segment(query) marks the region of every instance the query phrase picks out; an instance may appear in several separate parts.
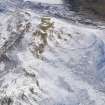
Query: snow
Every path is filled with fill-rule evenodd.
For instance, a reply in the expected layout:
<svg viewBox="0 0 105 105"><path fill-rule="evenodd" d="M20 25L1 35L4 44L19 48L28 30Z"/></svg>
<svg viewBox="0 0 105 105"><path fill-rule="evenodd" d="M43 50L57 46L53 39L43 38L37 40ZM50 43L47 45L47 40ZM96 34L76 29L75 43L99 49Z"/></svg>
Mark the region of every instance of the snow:
<svg viewBox="0 0 105 105"><path fill-rule="evenodd" d="M38 57L32 51L34 49L34 45L40 43L33 39L33 34L38 28L38 24L40 23L40 18L44 15L36 13L30 9L25 10L20 11L13 13L4 13L0 18L6 20L1 22L0 31L2 29L0 39L1 44L0 46L5 48L6 41L11 45L6 51L0 63L0 104L5 101L5 97L8 101L8 97L13 101L13 105L105 105L105 96L104 92L105 88L105 74L104 72L105 68L104 64L105 58L105 30L103 29L91 27L87 27L87 25L74 24L69 21L65 21L64 19L56 18L51 16L51 19L54 23L54 27L52 37L49 31L47 39L48 43L45 47L43 53ZM28 22L32 23L28 32L25 27ZM19 29L16 28L19 23L17 22L21 22L22 27ZM2 38L5 33L5 39L2 43ZM38 37L37 37L39 41L43 41ZM9 25L9 29L7 30L8 25ZM23 32L24 30L25 28L25 32ZM29 15L26 14L29 13ZM0 52L1 54L1 49Z"/></svg>

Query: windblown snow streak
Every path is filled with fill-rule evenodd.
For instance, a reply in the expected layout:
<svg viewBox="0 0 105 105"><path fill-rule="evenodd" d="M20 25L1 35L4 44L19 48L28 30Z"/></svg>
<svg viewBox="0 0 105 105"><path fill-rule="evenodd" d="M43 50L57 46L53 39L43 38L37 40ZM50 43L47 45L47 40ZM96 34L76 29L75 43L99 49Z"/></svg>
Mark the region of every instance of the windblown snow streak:
<svg viewBox="0 0 105 105"><path fill-rule="evenodd" d="M53 12L52 11L52 5L49 5L49 8L47 12L45 10L39 14L40 10L35 7L29 9L30 6L26 7L26 6L20 9L15 8L7 12L1 12L0 19L1 20L0 25L0 105L105 105L105 66L104 68L105 60L105 40L104 31L105 33L104 27L101 23L97 23L97 26L93 27L93 22L90 20L89 26L85 26L87 25L78 23L79 18L76 18L81 16L75 16L74 21L69 17L68 21L64 19L65 16L67 20L68 10L65 8L60 6L61 11L64 11L66 15L56 10L59 10L53 5L53 11L55 7L56 12L63 17L64 18L54 17L52 17ZM37 37L34 34L38 28L38 24L40 23L40 18L44 15L49 14L54 22L54 30L49 30L47 40L47 44L44 48L43 53L38 58L35 54L35 50L34 49L35 45L39 43L38 41L41 41L40 37ZM71 11L69 13L71 17L77 14ZM37 42L33 39L37 38ZM44 10L46 6L43 6ZM37 13L33 12L37 10Z"/></svg>
<svg viewBox="0 0 105 105"><path fill-rule="evenodd" d="M25 1L38 2L51 4L62 4L63 2L63 0L55 0L57 1L53 0L23 0Z"/></svg>

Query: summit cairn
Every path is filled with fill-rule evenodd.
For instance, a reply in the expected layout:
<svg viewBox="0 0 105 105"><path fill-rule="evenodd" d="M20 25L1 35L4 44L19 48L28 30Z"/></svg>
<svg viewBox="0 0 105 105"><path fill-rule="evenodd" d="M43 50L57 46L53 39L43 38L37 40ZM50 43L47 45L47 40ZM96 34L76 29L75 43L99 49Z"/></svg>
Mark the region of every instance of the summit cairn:
<svg viewBox="0 0 105 105"><path fill-rule="evenodd" d="M34 52L36 53L37 57L41 56L39 55L42 54L44 50L46 45L47 45L47 40L50 29L53 29L54 27L54 22L52 22L50 17L46 16L44 16L41 18L41 22L38 26L38 29L33 33L34 37ZM38 41L39 40L41 41Z"/></svg>
<svg viewBox="0 0 105 105"><path fill-rule="evenodd" d="M46 16L45 16L41 18L41 23L39 25L40 33L44 42L45 46L47 43L47 38L49 29L54 27L54 22L51 22L51 18Z"/></svg>

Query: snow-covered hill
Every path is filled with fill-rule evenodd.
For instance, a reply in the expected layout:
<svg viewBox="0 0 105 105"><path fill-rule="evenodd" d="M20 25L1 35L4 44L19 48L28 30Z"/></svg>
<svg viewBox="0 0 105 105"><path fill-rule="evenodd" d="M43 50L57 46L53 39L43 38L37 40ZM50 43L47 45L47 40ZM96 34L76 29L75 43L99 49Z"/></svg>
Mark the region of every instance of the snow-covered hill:
<svg viewBox="0 0 105 105"><path fill-rule="evenodd" d="M105 38L104 34L105 32L104 27L101 22L96 25L98 26L93 27L93 22L87 26L86 24L82 24L78 23L78 19L81 19L80 16L74 18L74 22L72 19L67 21L66 19L57 17L53 17L51 9L48 9L48 11L38 12L34 12L38 9L34 8L24 7L26 8L16 9L15 7L14 11L1 12L0 19L1 20L0 25L0 84L0 105L105 105L105 65L104 67L105 59ZM34 34L38 28L40 22L40 18L45 15L49 15L54 23L54 29L49 31L47 39L47 45L44 46L43 53L38 56L36 55L37 51L36 47L42 41L39 36L35 36ZM68 10L63 8L60 10L65 12L67 18ZM71 11L69 13L72 17L77 13ZM65 15L59 13L59 11L55 11L62 16ZM50 8L53 5L49 5ZM59 8L54 7L53 8L57 9Z"/></svg>

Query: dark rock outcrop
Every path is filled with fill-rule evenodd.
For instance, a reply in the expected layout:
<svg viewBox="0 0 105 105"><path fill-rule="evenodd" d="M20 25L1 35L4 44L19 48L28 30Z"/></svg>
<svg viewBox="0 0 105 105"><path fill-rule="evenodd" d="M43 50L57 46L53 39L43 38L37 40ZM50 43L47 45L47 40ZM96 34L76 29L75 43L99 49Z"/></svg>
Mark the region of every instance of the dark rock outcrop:
<svg viewBox="0 0 105 105"><path fill-rule="evenodd" d="M80 8L90 10L93 12L98 15L105 16L105 0L65 0L65 2L71 4L73 9L79 10Z"/></svg>
<svg viewBox="0 0 105 105"><path fill-rule="evenodd" d="M105 0L80 0L81 4L84 8L92 10L95 14L97 14L105 16Z"/></svg>

